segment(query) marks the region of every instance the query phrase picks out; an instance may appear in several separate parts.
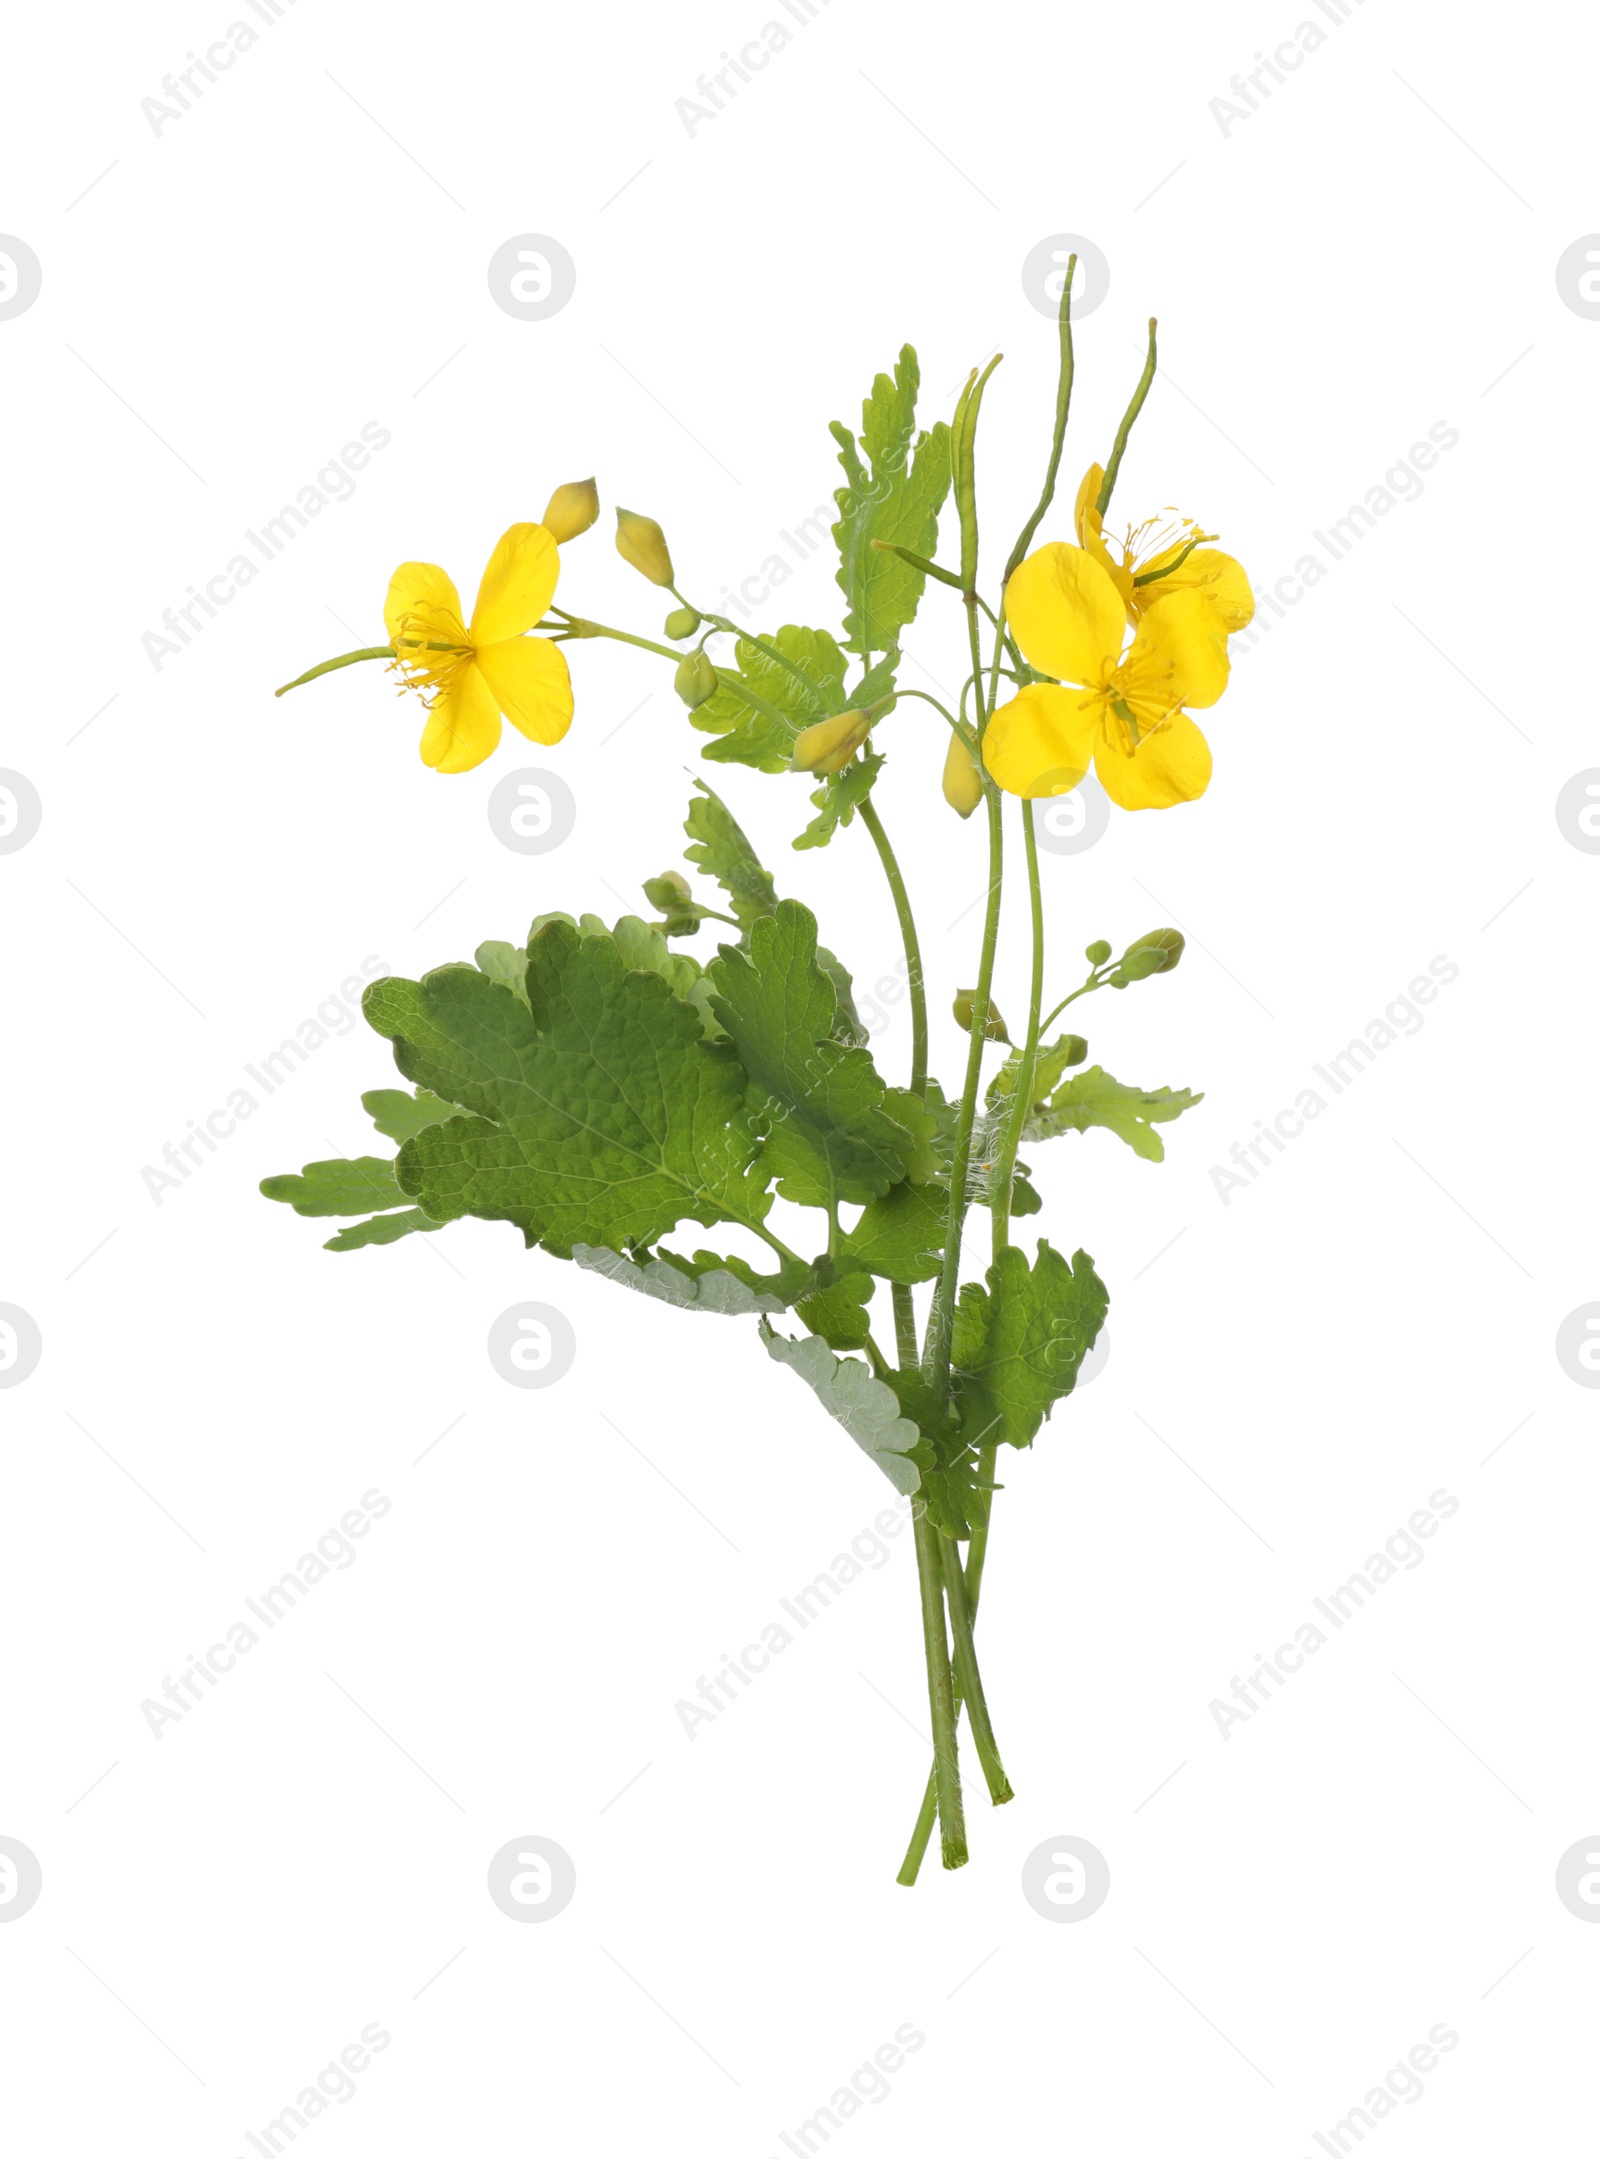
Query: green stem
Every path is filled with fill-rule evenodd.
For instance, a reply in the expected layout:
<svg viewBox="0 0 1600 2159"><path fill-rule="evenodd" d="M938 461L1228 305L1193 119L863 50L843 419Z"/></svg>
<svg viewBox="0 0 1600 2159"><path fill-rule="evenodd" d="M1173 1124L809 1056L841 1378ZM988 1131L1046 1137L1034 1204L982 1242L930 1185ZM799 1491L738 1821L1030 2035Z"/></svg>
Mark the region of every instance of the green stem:
<svg viewBox="0 0 1600 2159"><path fill-rule="evenodd" d="M1103 517L1111 498L1130 431L1145 401L1156 371L1156 318L1150 318L1148 328L1148 352L1144 370L1117 432L1097 500L1097 513Z"/></svg>
<svg viewBox="0 0 1600 2159"><path fill-rule="evenodd" d="M981 1071L985 1032L980 1024L970 1029L967 1065L955 1132L946 1215L944 1250L929 1321L925 1365L940 1401L948 1401L950 1393L950 1354L973 1133ZM974 999L974 1015L988 1012L1000 916L1003 857L1002 813L998 790L986 780L989 839L989 885L979 972Z"/></svg>
<svg viewBox="0 0 1600 2159"><path fill-rule="evenodd" d="M965 1574L969 1629L975 1626L988 1540L992 1492L987 1489L992 1483L997 1448L991 1444L979 1448L979 1475L984 1491L982 1520L974 1522ZM930 1767L921 1808L896 1881L903 1886L915 1885L937 1815L936 1771ZM958 1712L961 1694L957 1689Z"/></svg>
<svg viewBox="0 0 1600 2159"><path fill-rule="evenodd" d="M941 1853L943 1865L951 1870L966 1863L968 1856L956 1747L956 1709L946 1630L939 1534L923 1509L916 1514L914 1525L934 1753L934 1776L936 1805L941 1828Z"/></svg>
<svg viewBox="0 0 1600 2159"><path fill-rule="evenodd" d="M1041 1013L1045 956L1042 896L1032 801L1025 798L1020 803L1025 843L1031 915L1032 961L1028 1022L1009 1113L1005 1120L990 1183L994 1257L1008 1244L1013 1175L1021 1134L1030 1110L1041 1030Z"/></svg>
<svg viewBox="0 0 1600 2159"><path fill-rule="evenodd" d="M376 647L363 648L320 663L274 692L275 697L280 697L287 692L323 675L359 662L380 659L394 659L396 650L391 643Z"/></svg>
<svg viewBox="0 0 1600 2159"><path fill-rule="evenodd" d="M911 1003L912 1031L911 1092L921 1098L926 1090L929 1041L925 986L917 930L905 882L886 831L870 797L861 803L859 814L874 843L891 890L907 963Z"/></svg>
<svg viewBox="0 0 1600 2159"><path fill-rule="evenodd" d="M998 1751L973 1645L971 1608L959 1547L955 1540L941 1535L939 1539L954 1653L955 1675L970 1718L974 1741L992 1803L998 1806L1014 1797Z"/></svg>
<svg viewBox="0 0 1600 2159"><path fill-rule="evenodd" d="M678 663L685 657L680 650L649 639L583 618L570 617L562 634L562 641L601 638L621 642L650 651Z"/></svg>
<svg viewBox="0 0 1600 2159"><path fill-rule="evenodd" d="M917 1367L919 1359L914 1300L909 1286L893 1283L891 1289L898 1361L901 1371L914 1371Z"/></svg>

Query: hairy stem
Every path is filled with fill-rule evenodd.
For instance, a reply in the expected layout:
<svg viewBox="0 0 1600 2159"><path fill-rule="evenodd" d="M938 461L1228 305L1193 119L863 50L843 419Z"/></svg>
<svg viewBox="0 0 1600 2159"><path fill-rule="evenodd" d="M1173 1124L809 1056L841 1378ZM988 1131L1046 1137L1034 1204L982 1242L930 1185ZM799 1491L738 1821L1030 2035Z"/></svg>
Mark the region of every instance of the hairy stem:
<svg viewBox="0 0 1600 2159"><path fill-rule="evenodd" d="M926 1088L928 1060L928 1022L925 988L917 929L903 876L878 812L869 798L861 803L859 813L877 851L892 894L907 963L911 1003L912 1041L911 1092L921 1098Z"/></svg>

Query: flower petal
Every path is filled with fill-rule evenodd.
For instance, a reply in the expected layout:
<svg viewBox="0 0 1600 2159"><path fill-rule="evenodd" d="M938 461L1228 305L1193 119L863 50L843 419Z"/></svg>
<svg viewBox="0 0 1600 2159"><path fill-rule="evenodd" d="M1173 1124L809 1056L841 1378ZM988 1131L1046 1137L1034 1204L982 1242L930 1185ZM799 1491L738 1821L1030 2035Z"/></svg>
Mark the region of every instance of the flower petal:
<svg viewBox="0 0 1600 2159"><path fill-rule="evenodd" d="M1169 590L1144 610L1129 658L1130 666L1149 653L1172 667L1171 703L1202 708L1215 704L1227 687L1230 669L1225 635L1208 597L1194 589Z"/></svg>
<svg viewBox="0 0 1600 2159"><path fill-rule="evenodd" d="M527 738L547 746L558 742L566 734L574 711L569 671L563 652L543 637L519 637L479 648L475 661L501 713Z"/></svg>
<svg viewBox="0 0 1600 2159"><path fill-rule="evenodd" d="M1100 731L1098 701L1055 685L1028 685L992 715L983 738L983 762L1001 789L1025 798L1047 798L1073 791L1088 771Z"/></svg>
<svg viewBox="0 0 1600 2159"><path fill-rule="evenodd" d="M1095 770L1109 797L1123 809L1166 808L1204 794L1212 773L1212 757L1203 733L1185 714L1178 712L1158 731L1144 737L1136 748L1128 749L1126 739L1110 728L1103 733L1096 750Z"/></svg>
<svg viewBox="0 0 1600 2159"><path fill-rule="evenodd" d="M432 705L421 741L422 762L445 774L471 770L491 755L501 739L501 720L493 694L476 666L469 662L460 667Z"/></svg>
<svg viewBox="0 0 1600 2159"><path fill-rule="evenodd" d="M1107 665L1120 651L1125 625L1125 605L1110 574L1084 549L1057 542L1048 544L1025 559L1012 576L1005 589L1006 615L1018 644L1032 666L1043 673L1077 683L1098 684Z"/></svg>
<svg viewBox="0 0 1600 2159"><path fill-rule="evenodd" d="M453 642L465 642L460 600L453 582L441 567L428 563L412 561L401 564L391 578L384 608L385 623L392 644L409 624L410 636L435 628Z"/></svg>
<svg viewBox="0 0 1600 2159"><path fill-rule="evenodd" d="M508 528L495 547L482 577L470 627L474 646L491 645L524 634L541 618L555 591L559 572L559 555L556 540L543 524L521 523Z"/></svg>
<svg viewBox="0 0 1600 2159"><path fill-rule="evenodd" d="M1236 560L1219 549L1199 548L1193 550L1170 576L1154 576L1148 584L1135 587L1134 605L1142 610L1175 591L1195 589L1208 601L1224 635L1244 629L1254 617L1255 605L1247 574Z"/></svg>

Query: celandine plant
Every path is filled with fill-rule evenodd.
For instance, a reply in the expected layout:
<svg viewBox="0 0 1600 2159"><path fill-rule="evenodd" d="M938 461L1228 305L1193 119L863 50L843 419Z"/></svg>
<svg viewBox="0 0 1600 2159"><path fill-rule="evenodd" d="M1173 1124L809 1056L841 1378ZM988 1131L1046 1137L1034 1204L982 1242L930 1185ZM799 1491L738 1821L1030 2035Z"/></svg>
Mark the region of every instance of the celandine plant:
<svg viewBox="0 0 1600 2159"><path fill-rule="evenodd" d="M1100 1126L1152 1162L1164 1153L1159 1130L1198 1097L1116 1081L1055 1021L1076 1000L1172 971L1184 946L1174 929L1087 947L1088 973L1046 1010L1046 949L1033 802L1076 789L1092 766L1115 805L1166 809L1205 792L1212 757L1187 708L1213 705L1229 681L1228 639L1253 613L1248 579L1194 524L1162 513L1109 547L1104 526L1127 441L1155 375L1155 343L1104 468L1091 465L1076 498L1075 539L1030 548L1055 494L1073 381L1069 271L1061 311L1059 384L1044 488L988 600L980 589L974 441L991 367L969 378L950 423L915 432L916 362L910 347L866 399L860 436L833 424L846 484L836 492L844 634L790 624L758 637L683 598L660 526L619 509L616 544L628 563L677 601L660 642L574 615L554 602L562 552L599 514L592 481L558 488L541 522L512 525L492 553L469 620L443 569L408 561L390 581L385 643L323 663L298 682L362 660L385 660L427 705L422 759L440 772L468 771L494 752L504 718L541 745L560 741L573 713L565 646L610 638L662 655L712 762L819 779L799 848L821 848L858 818L880 859L904 943L912 1020L911 1072L902 1086L879 1074L851 997L851 979L804 906L780 896L732 813L703 783L688 806L686 858L725 898L712 907L675 871L644 884L658 920L541 914L522 944L484 943L475 962L370 985L363 1005L411 1089L369 1092L362 1103L396 1155L314 1162L261 1188L306 1216L357 1216L327 1246L341 1252L436 1230L463 1215L515 1224L528 1245L691 1312L755 1317L762 1340L912 1503L934 1761L899 1880L914 1883L936 1816L946 1868L968 1858L956 1738L963 1705L991 1800L1010 1799L973 1642L1002 1449L1026 1449L1074 1380L1107 1315L1107 1293L1087 1254L1013 1244L1012 1220L1039 1210L1020 1147ZM990 877L975 981L953 1003L970 1045L953 1095L929 1074L925 976L911 901L873 796L892 714L931 706L948 738L942 791L960 817L985 810ZM1031 992L1023 1039L1012 1043L990 997L1002 907L1005 795L1018 798L1031 937ZM956 710L899 683L902 641L931 578L965 611L971 665ZM747 1231L767 1252L762 1268L720 1251L666 1245L685 1223ZM959 1281L963 1226L972 1207L991 1214L993 1258L982 1281ZM933 560L940 512L953 491L960 544L955 567ZM770 1226L775 1195L817 1218L791 1245ZM725 939L706 963L681 949L714 921ZM887 1283L892 1332L874 1334L874 1301Z"/></svg>

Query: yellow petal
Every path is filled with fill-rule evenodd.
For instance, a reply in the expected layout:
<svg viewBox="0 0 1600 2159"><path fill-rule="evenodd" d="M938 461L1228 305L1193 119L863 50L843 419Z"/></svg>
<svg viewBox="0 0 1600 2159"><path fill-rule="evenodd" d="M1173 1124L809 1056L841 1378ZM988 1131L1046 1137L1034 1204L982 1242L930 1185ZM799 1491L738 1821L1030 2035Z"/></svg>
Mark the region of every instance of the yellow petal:
<svg viewBox="0 0 1600 2159"><path fill-rule="evenodd" d="M1096 505L1099 492L1104 480L1103 467L1096 463L1086 470L1076 498L1074 522L1079 544L1092 552L1102 533L1102 517Z"/></svg>
<svg viewBox="0 0 1600 2159"><path fill-rule="evenodd" d="M1212 757L1205 738L1198 727L1181 712L1130 750L1122 730L1107 729L1100 738L1095 757L1096 772L1109 797L1123 809L1166 808L1203 795L1212 774Z"/></svg>
<svg viewBox="0 0 1600 2159"><path fill-rule="evenodd" d="M470 627L474 646L490 645L524 634L541 618L554 593L560 569L557 543L549 530L541 524L523 523L510 526L497 544L483 573Z"/></svg>
<svg viewBox="0 0 1600 2159"><path fill-rule="evenodd" d="M1006 616L1018 644L1031 665L1040 672L1076 683L1098 684L1107 665L1120 651L1125 625L1125 604L1110 574L1083 549L1058 542L1048 544L1025 559L1005 587Z"/></svg>
<svg viewBox="0 0 1600 2159"><path fill-rule="evenodd" d="M413 561L401 564L391 578L385 603L385 623L392 643L404 633L411 638L425 637L435 629L452 643L465 643L460 601L454 584L443 569L433 564Z"/></svg>
<svg viewBox="0 0 1600 2159"><path fill-rule="evenodd" d="M501 722L495 699L478 668L469 661L458 669L432 705L421 742L422 762L443 773L459 773L475 768L492 754L501 737Z"/></svg>
<svg viewBox="0 0 1600 2159"><path fill-rule="evenodd" d="M1253 618L1255 604L1247 574L1236 560L1218 549L1197 548L1169 575L1154 577L1134 589L1133 603L1140 612L1177 590L1195 589L1207 600L1224 635L1244 629Z"/></svg>
<svg viewBox="0 0 1600 2159"><path fill-rule="evenodd" d="M1229 684L1228 648L1214 609L1205 595L1194 589L1169 590L1144 610L1128 660L1131 669L1145 656L1152 655L1172 668L1170 704L1204 708L1216 702Z"/></svg>
<svg viewBox="0 0 1600 2159"><path fill-rule="evenodd" d="M527 738L548 746L560 741L567 731L574 711L570 677L564 653L545 638L520 637L479 648L475 661L501 713Z"/></svg>
<svg viewBox="0 0 1600 2159"><path fill-rule="evenodd" d="M1045 798L1073 791L1087 772L1099 734L1098 701L1054 685L1036 684L1027 686L992 716L983 739L983 762L998 785L1007 792L1027 798Z"/></svg>

